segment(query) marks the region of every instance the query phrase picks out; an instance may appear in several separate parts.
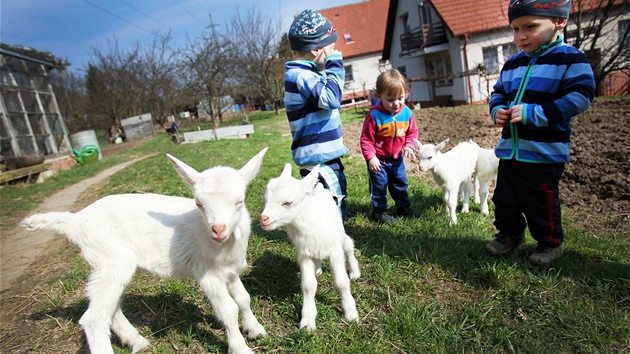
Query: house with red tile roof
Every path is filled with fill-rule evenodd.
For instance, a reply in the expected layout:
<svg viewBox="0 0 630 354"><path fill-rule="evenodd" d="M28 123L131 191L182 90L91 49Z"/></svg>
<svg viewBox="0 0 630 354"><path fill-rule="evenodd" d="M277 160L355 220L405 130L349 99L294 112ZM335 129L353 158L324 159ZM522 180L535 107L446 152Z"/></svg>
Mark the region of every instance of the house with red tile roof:
<svg viewBox="0 0 630 354"><path fill-rule="evenodd" d="M415 104L419 103L422 107L484 103L488 100L501 68L506 59L517 53L507 15L507 0L480 2L453 0L390 0L382 61L389 61L392 67L404 72L410 83L410 101ZM625 51L628 46L628 25L630 21L630 7L627 0L614 0L615 20L607 24L610 38L605 38L598 42L602 46L587 53L595 67L608 60L605 48L624 48L623 39L626 33ZM628 85L630 74L630 66L626 64L603 81L602 93L611 95L628 94ZM565 35L567 42L573 44L577 35L588 36L585 25L578 27L571 16ZM584 19L580 22L584 25L601 14L602 8L588 1ZM577 12L577 4L574 0L573 13Z"/></svg>
<svg viewBox="0 0 630 354"><path fill-rule="evenodd" d="M390 0L367 0L362 2L326 9L318 10L334 24L338 34L338 39L334 47L342 52L346 71L346 81L344 87L343 103L348 104L352 102L366 104L369 100L369 90L375 86L377 76L383 71L390 68L389 63L382 64L380 60L382 56L387 18L387 12Z"/></svg>

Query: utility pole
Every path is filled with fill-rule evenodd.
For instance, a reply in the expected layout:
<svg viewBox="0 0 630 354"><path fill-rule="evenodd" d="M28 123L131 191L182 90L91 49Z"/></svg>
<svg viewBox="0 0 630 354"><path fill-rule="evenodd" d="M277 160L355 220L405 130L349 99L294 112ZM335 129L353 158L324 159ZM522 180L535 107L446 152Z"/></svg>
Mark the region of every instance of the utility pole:
<svg viewBox="0 0 630 354"><path fill-rule="evenodd" d="M212 32L213 40L217 41L217 34L215 28L216 27L220 25L214 23L212 18L212 14L209 14L209 17L210 25L209 25L205 28L211 28Z"/></svg>

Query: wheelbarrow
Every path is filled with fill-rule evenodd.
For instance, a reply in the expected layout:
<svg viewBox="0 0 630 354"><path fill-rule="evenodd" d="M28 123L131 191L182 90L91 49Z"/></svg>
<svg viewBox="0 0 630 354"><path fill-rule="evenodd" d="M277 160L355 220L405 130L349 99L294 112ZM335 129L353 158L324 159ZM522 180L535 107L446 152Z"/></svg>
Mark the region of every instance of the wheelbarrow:
<svg viewBox="0 0 630 354"><path fill-rule="evenodd" d="M75 159L78 163L82 165L86 165L94 163L98 160L99 150L97 146L91 144L83 147L81 152L75 149L72 149L73 155L70 156Z"/></svg>

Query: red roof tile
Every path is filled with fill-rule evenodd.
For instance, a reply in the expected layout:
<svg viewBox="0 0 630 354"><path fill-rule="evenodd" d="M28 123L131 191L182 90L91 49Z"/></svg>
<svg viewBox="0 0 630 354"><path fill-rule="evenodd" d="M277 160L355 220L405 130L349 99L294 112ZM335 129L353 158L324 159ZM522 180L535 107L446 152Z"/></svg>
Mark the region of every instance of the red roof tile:
<svg viewBox="0 0 630 354"><path fill-rule="evenodd" d="M507 14L507 1L503 0L494 0L485 2L467 1L439 0L429 0L438 13L449 30L454 37L462 36L467 33L476 33L505 28L509 25Z"/></svg>
<svg viewBox="0 0 630 354"><path fill-rule="evenodd" d="M454 0L428 0L433 6L453 36L456 37L469 33L469 34L495 30L509 27L507 12L508 0L493 0L485 2L481 2ZM605 5L609 5L609 0L600 0L593 2L587 2L582 4L584 11L592 10ZM575 13L579 10L577 1L573 1L571 14ZM614 4L618 6L623 4L624 0L615 0Z"/></svg>
<svg viewBox="0 0 630 354"><path fill-rule="evenodd" d="M388 8L390 0L368 0L361 2L322 10L318 10L332 22L336 29L338 34L338 38L335 47L343 53L344 58L350 58L363 55L382 52L384 42ZM345 38L345 35L350 35L354 42L348 43Z"/></svg>

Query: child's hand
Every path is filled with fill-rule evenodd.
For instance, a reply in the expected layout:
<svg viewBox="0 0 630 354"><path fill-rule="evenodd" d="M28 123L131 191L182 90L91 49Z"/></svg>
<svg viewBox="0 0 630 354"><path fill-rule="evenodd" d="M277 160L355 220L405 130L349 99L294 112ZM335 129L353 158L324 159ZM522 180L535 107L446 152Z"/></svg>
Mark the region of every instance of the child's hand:
<svg viewBox="0 0 630 354"><path fill-rule="evenodd" d="M502 128L505 126L510 119L510 111L506 109L502 108L498 109L495 115L495 123L497 127Z"/></svg>
<svg viewBox="0 0 630 354"><path fill-rule="evenodd" d="M523 105L516 105L511 107L509 111L510 113L510 123L515 124L513 123L522 122L523 110Z"/></svg>
<svg viewBox="0 0 630 354"><path fill-rule="evenodd" d="M414 151L411 147L407 146L406 145L403 149L403 156L412 160L414 160L416 159L416 155Z"/></svg>
<svg viewBox="0 0 630 354"><path fill-rule="evenodd" d="M341 54L341 51L334 49L330 49L330 46L319 49L317 55L314 60L314 61L318 66L323 67L325 59L328 56L336 53Z"/></svg>
<svg viewBox="0 0 630 354"><path fill-rule="evenodd" d="M370 159L368 163L369 169L370 172L374 173L379 172L381 171L380 162L378 159L379 158L373 157L375 158Z"/></svg>

